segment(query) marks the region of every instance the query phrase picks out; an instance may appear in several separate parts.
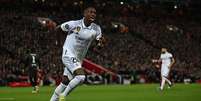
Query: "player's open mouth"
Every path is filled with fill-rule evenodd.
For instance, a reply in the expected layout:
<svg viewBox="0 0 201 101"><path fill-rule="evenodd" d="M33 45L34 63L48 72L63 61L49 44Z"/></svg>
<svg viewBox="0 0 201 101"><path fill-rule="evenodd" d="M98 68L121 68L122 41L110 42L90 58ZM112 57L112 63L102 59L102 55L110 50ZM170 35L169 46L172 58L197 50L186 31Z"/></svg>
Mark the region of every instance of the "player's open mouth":
<svg viewBox="0 0 201 101"><path fill-rule="evenodd" d="M95 20L95 17L90 17L90 20L93 21Z"/></svg>

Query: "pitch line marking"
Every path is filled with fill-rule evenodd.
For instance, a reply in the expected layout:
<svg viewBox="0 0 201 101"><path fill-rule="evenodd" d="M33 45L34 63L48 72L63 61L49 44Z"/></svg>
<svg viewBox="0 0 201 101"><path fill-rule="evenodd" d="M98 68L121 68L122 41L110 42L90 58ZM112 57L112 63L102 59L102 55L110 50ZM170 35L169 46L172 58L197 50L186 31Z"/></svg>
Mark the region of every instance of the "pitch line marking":
<svg viewBox="0 0 201 101"><path fill-rule="evenodd" d="M0 98L0 101L11 101L15 100L15 98Z"/></svg>

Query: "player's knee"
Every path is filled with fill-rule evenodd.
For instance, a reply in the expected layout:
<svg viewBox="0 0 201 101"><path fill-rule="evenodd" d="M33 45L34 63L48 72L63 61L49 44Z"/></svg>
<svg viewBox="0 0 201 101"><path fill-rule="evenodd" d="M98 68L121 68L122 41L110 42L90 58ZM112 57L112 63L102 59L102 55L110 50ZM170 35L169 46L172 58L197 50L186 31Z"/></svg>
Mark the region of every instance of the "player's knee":
<svg viewBox="0 0 201 101"><path fill-rule="evenodd" d="M70 82L67 76L63 76L62 81L62 82L64 85L68 85L69 81Z"/></svg>
<svg viewBox="0 0 201 101"><path fill-rule="evenodd" d="M86 76L84 75L78 75L74 77L76 78L81 82L79 83L83 83L85 80Z"/></svg>

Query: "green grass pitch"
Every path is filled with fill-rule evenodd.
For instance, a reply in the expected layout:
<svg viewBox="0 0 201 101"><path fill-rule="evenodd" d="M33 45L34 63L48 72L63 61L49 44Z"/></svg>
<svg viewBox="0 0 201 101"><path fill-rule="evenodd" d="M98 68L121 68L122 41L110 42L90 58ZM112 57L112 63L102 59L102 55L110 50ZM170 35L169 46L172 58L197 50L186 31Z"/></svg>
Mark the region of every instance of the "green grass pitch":
<svg viewBox="0 0 201 101"><path fill-rule="evenodd" d="M136 85L106 85L88 86L86 85L80 86L76 89L67 97L66 101L201 101L201 85L199 84L190 84L186 85L182 84L175 84L172 89L167 89L167 88L163 91L162 92L158 90L157 91L158 84L138 84ZM16 88L4 87L0 87L0 101L49 101L50 97L53 92L55 88L56 87L42 87L40 88L40 92L37 94L32 94L31 92L32 88Z"/></svg>

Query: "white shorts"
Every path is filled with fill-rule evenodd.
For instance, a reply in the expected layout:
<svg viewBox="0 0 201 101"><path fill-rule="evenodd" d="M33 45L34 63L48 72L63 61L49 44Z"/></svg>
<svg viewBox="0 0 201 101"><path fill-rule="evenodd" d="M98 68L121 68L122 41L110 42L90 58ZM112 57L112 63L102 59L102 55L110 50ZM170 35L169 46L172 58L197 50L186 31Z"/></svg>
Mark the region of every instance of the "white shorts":
<svg viewBox="0 0 201 101"><path fill-rule="evenodd" d="M76 55L74 55L70 52L66 50L68 49L63 49L62 60L62 61L65 66L63 75L68 76L70 80L73 76L74 71L80 68L82 68L81 63L75 56Z"/></svg>
<svg viewBox="0 0 201 101"><path fill-rule="evenodd" d="M161 76L168 77L170 70L168 67L168 65L162 65L161 70Z"/></svg>

